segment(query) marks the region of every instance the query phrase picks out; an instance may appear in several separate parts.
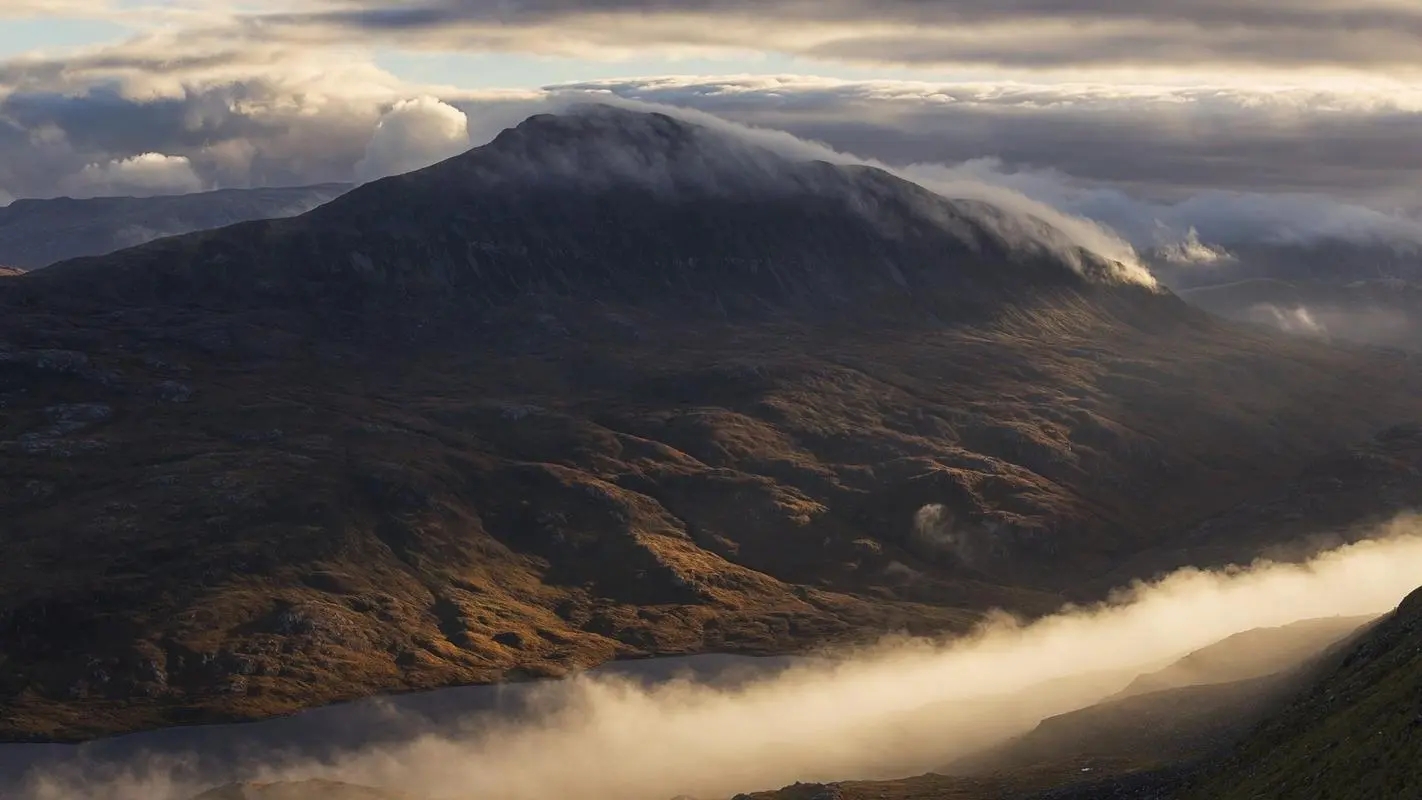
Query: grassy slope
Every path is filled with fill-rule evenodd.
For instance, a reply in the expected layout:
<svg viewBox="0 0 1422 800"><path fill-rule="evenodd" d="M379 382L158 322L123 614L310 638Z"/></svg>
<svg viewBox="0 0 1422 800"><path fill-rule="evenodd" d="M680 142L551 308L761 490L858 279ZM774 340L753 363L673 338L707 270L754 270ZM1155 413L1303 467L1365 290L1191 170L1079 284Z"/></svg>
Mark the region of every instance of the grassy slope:
<svg viewBox="0 0 1422 800"><path fill-rule="evenodd" d="M1317 685L1249 736L1225 763L1211 767L1183 797L1193 800L1291 800L1368 800L1422 796L1422 594L1420 590L1403 603L1398 612L1364 637Z"/></svg>

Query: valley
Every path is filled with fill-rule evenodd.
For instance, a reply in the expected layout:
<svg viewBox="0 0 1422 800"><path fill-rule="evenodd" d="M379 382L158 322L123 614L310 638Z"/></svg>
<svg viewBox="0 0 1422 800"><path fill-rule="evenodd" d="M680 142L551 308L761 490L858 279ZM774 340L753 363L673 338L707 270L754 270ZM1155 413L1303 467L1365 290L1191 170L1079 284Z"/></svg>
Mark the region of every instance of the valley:
<svg viewBox="0 0 1422 800"><path fill-rule="evenodd" d="M49 747L182 726L251 723L378 696L563 678L591 668L686 656L803 657L875 652L907 637L929 652L858 662L794 688L642 695L594 684L580 703L630 702L634 717L576 718L497 740L413 740L433 765L553 760L551 784L489 767L489 797L615 792L619 776L649 798L678 794L677 767L698 780L684 792L771 790L780 777L830 781L755 797L1067 797L1084 778L1218 793L1195 764L1270 763L1248 779L1277 788L1321 725L1371 725L1370 706L1339 707L1320 694L1333 681L1364 699L1406 690L1409 605L1372 628L1416 584L1409 512L1422 492L1422 362L1406 351L1287 334L1210 315L1157 284L1148 272L1028 215L935 194L880 169L827 162L667 115L593 107L531 118L463 156L334 195L312 211L173 236L0 279L0 736L12 747ZM1142 625L1129 654L1052 664L1050 647L970 670L943 655L1016 617L1025 631L1143 584L1267 558L1293 564L1359 552L1371 571L1346 574L1276 614L1272 594L1150 637ZM384 799L408 765L257 777L258 785L217 787L204 800ZM685 753L713 731L727 732L701 772ZM429 767L441 800L467 775ZM644 697L687 703L707 716L666 714ZM933 704L972 701L979 713L940 717ZM983 719L999 722L977 753L966 745ZM753 744L779 755L774 769L746 755Z"/></svg>

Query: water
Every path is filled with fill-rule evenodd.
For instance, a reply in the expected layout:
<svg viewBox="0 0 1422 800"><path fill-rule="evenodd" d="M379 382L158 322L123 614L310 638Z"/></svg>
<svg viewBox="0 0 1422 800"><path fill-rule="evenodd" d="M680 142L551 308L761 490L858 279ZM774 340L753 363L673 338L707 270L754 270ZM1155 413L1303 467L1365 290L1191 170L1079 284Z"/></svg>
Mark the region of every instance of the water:
<svg viewBox="0 0 1422 800"><path fill-rule="evenodd" d="M93 775L113 770L143 771L148 764L180 764L174 771L217 784L250 778L253 768L300 761L328 761L340 754L431 734L449 734L483 721L516 719L536 712L529 706L533 693L557 688L562 679L454 688L378 697L308 710L286 717L248 723L167 728L92 741L82 744L0 744L0 796L11 795L35 773L79 768ZM628 677L651 685L682 678L715 685L733 684L770 676L801 660L790 657L761 658L712 654L615 662L587 671L588 675Z"/></svg>

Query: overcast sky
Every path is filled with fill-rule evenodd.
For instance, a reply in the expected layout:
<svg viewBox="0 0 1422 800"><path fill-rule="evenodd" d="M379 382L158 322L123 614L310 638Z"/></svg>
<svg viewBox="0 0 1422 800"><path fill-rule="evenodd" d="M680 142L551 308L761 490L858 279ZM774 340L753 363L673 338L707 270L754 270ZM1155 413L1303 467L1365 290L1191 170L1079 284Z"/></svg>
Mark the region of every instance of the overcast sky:
<svg viewBox="0 0 1422 800"><path fill-rule="evenodd" d="M212 188L363 180L421 166L462 151L545 104L550 92L608 94L700 109L739 121L776 128L894 164L929 162L978 175L1120 227L1137 242L1155 230L1242 219L1336 229L1416 231L1422 194L1422 0L417 0L3 0L0 4L0 204L17 197L184 192Z"/></svg>

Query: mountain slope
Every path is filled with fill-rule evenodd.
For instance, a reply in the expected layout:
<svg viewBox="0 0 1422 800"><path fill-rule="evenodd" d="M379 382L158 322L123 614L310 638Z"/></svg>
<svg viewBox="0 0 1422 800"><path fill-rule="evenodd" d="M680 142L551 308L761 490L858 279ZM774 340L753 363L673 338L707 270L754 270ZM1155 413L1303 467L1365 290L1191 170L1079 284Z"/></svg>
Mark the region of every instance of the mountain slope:
<svg viewBox="0 0 1422 800"><path fill-rule="evenodd" d="M595 111L533 119L483 148L419 172L365 186L302 216L169 238L101 258L73 260L0 285L0 734L15 738L73 738L176 722L258 717L375 692L553 674L611 658L716 650L774 652L895 630L956 632L993 606L1036 615L1109 588L1099 578L1252 496L1284 486L1303 462L1418 414L1422 370L1398 355L1326 346L1215 321L1038 223L977 204L948 201L879 171L804 161L664 116ZM1291 533L1276 529L1212 544L1211 555L1246 559Z"/></svg>
<svg viewBox="0 0 1422 800"><path fill-rule="evenodd" d="M176 196L31 199L22 199L0 209L0 263L33 270L73 257L100 255L163 237L224 226L243 221L297 215L350 190L348 185L332 184L306 187L247 189L231 189Z"/></svg>
<svg viewBox="0 0 1422 800"><path fill-rule="evenodd" d="M1250 735L1228 760L1209 769L1182 797L1221 800L1256 798L1343 800L1389 797L1415 797L1422 792L1422 715L1418 702L1422 695L1422 594L1421 590L1404 601L1396 612L1363 637L1314 687Z"/></svg>
<svg viewBox="0 0 1422 800"><path fill-rule="evenodd" d="M1195 652L1159 671L1138 676L1119 696L1124 697L1182 687L1239 682L1265 677L1296 668L1357 631L1371 619L1367 617L1331 617L1302 621L1285 626L1245 631Z"/></svg>

